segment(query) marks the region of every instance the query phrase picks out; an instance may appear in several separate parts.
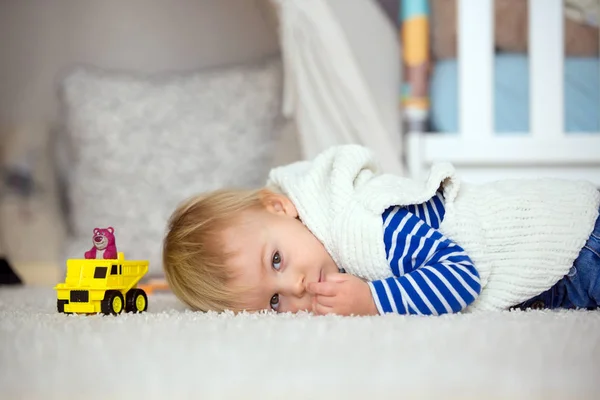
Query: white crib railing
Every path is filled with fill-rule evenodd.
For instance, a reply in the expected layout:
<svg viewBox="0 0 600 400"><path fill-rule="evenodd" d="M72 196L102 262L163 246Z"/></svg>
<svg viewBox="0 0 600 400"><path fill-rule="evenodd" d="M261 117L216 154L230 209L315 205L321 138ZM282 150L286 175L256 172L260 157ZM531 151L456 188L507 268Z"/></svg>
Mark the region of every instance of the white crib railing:
<svg viewBox="0 0 600 400"><path fill-rule="evenodd" d="M407 133L407 162L410 176L423 177L431 164L437 161L451 161L465 180L480 182L504 178L527 178L548 176L590 180L600 186L600 133L565 133L564 100L563 0L529 0L530 131L525 134L499 135L494 133L493 59L494 55L493 36L493 0L457 0L458 36L459 133Z"/></svg>

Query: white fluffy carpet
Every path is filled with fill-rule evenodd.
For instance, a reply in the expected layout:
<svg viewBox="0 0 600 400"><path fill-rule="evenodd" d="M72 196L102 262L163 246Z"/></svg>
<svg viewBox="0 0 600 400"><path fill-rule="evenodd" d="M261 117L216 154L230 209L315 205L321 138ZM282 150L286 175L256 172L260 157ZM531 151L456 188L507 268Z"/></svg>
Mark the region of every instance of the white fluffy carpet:
<svg viewBox="0 0 600 400"><path fill-rule="evenodd" d="M54 291L46 288L0 288L0 399L68 399L241 398L362 398L487 398L600 399L600 312L570 311L509 312L439 317L406 317L393 315L369 318L317 317L309 315L257 315L205 314L186 311L170 294L156 294L149 298L149 312L140 315L100 316L69 316L56 313Z"/></svg>

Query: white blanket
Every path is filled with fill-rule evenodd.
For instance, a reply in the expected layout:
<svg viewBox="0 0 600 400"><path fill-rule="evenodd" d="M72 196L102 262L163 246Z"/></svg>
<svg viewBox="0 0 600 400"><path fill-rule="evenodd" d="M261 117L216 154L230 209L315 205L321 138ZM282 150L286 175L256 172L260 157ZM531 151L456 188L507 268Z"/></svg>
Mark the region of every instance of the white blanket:
<svg viewBox="0 0 600 400"><path fill-rule="evenodd" d="M56 312L54 290L42 288L11 289L0 287L0 399L128 399L188 398L201 399L240 398L274 399L339 398L347 399L382 398L428 398L493 399L498 398L597 399L600 393L600 312L572 311L501 312L437 317L408 317L395 315L362 318L344 317L314 317L310 315L241 315L188 312L169 294L150 295L148 312L140 315L100 316L67 316Z"/></svg>
<svg viewBox="0 0 600 400"><path fill-rule="evenodd" d="M401 74L400 49L395 28L382 11L375 0L272 0L277 7L280 21L279 34L284 64L285 81L283 110L285 115L294 117L298 130L304 158L311 159L330 146L349 143L363 144L375 151L385 171L397 174L403 173L403 167L400 161L402 148L398 96Z"/></svg>

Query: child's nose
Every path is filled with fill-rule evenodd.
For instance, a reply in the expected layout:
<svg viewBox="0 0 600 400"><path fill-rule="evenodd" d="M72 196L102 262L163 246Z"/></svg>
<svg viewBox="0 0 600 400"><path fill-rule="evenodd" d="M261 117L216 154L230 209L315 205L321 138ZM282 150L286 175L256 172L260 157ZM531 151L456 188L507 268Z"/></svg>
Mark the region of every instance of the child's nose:
<svg viewBox="0 0 600 400"><path fill-rule="evenodd" d="M289 283L290 293L292 295L296 297L302 297L306 292L306 286L307 284L304 275L300 274L299 274L291 278Z"/></svg>

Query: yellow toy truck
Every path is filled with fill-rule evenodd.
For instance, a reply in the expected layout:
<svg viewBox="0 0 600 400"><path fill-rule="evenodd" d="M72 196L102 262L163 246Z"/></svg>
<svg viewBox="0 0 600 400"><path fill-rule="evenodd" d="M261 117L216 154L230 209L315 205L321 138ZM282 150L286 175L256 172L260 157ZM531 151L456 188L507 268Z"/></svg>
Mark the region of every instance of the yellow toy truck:
<svg viewBox="0 0 600 400"><path fill-rule="evenodd" d="M147 296L144 290L135 287L141 278L147 273L150 261L142 260L125 260L123 252L118 252L118 259L68 259L66 265L67 269L65 282L54 286L57 293L57 308L59 313L99 313L117 315L124 311L137 313L146 311L148 304Z"/></svg>

